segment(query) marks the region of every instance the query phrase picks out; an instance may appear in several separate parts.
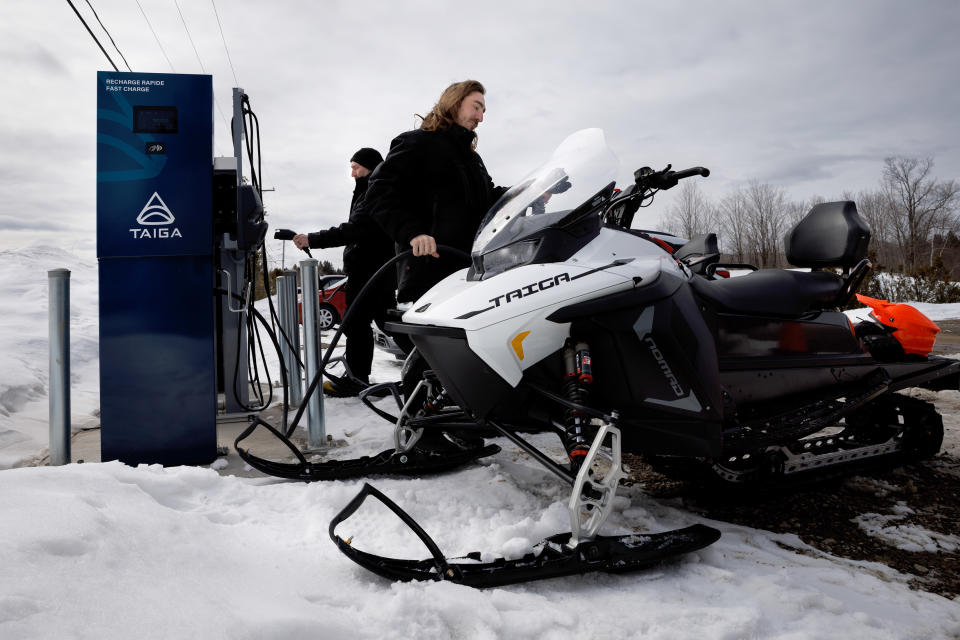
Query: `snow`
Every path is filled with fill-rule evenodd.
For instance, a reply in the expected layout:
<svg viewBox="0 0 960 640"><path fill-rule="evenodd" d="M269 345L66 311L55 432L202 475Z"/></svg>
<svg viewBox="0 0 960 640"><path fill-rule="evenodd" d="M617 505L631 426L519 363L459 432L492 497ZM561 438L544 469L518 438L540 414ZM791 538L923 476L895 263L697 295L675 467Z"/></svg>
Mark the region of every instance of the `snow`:
<svg viewBox="0 0 960 640"><path fill-rule="evenodd" d="M941 551L953 552L960 548L960 537L933 532L915 525L903 524L891 524L902 520L914 513L904 502L898 502L895 506L892 514L884 514L869 513L858 516L855 521L861 529L869 535L879 538L890 545L903 550L915 552L924 551L934 553Z"/></svg>
<svg viewBox="0 0 960 640"><path fill-rule="evenodd" d="M63 268L70 269L71 324L70 329L71 404L74 430L97 425L96 412L99 406L97 263L56 248L35 245L19 249L0 251L0 297L4 311L0 318L0 469L29 464L41 458L49 443L49 415L47 388L49 381L48 274L49 270Z"/></svg>
<svg viewBox="0 0 960 640"><path fill-rule="evenodd" d="M46 270L65 266L72 270L72 402L74 426L97 423L96 265L59 250L33 247L0 253L0 297L8 310L0 320L0 525L0 638L289 638L298 636L332 638L769 638L870 637L875 639L953 637L960 635L958 602L908 588L907 577L881 564L839 558L810 547L795 537L703 519L670 500L649 499L638 485L625 488L603 533L641 535L702 522L722 530L722 538L710 547L649 570L622 575L595 574L480 591L446 583L391 584L352 563L328 540L329 521L358 493L363 481L300 484L271 478L244 478L217 473L223 462L206 467L126 466L116 462L48 467L30 465L43 458L47 435ZM520 556L547 535L568 530L566 488L524 454L504 442L504 453L456 472L428 478L377 478L371 482L417 519L448 556L481 550L491 555ZM371 500L336 530L359 548L387 555L427 558L426 550L393 514ZM327 433L348 445L331 451L333 457L352 457L386 448L392 429L354 399L326 399ZM860 525L898 546L949 549L958 539L898 525L898 513L863 515ZM947 430L946 451L959 455L960 392L923 392L943 410ZM378 350L372 378L380 381L398 378L399 362ZM537 444L557 449L548 436L536 436Z"/></svg>
<svg viewBox="0 0 960 640"><path fill-rule="evenodd" d="M936 304L930 303L906 302L935 322L944 320L960 318L960 303ZM866 320L871 313L871 309L868 306L846 312L853 320Z"/></svg>

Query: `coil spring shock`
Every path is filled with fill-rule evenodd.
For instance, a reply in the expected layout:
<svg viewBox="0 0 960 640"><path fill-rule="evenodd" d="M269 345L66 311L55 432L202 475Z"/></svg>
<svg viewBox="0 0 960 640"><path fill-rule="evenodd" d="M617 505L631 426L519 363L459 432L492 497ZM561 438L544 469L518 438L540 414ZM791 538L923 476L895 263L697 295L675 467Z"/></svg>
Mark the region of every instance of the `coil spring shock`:
<svg viewBox="0 0 960 640"><path fill-rule="evenodd" d="M589 390L589 385L593 382L591 357L587 343L568 339L564 344L563 355L565 372L563 384L563 391L567 400L580 405L585 404ZM589 448L585 435L585 427L587 420L577 409L567 409L564 414L565 440L564 444L571 462L571 470L578 471Z"/></svg>
<svg viewBox="0 0 960 640"><path fill-rule="evenodd" d="M446 390L432 372L424 373L428 383L427 393L422 406L417 413L418 416L427 416L439 412L446 404L447 395Z"/></svg>
<svg viewBox="0 0 960 640"><path fill-rule="evenodd" d="M441 390L438 394L430 396L426 399L422 408L419 413L424 416L439 412L446 404L446 394L445 390Z"/></svg>

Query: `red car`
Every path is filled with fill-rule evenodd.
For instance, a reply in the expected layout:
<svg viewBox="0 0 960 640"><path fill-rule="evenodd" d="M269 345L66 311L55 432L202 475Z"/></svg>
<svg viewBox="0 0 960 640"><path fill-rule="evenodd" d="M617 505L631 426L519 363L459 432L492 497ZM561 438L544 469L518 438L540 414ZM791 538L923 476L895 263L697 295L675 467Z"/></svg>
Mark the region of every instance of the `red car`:
<svg viewBox="0 0 960 640"><path fill-rule="evenodd" d="M320 330L328 330L340 322L346 310L345 290L344 286L348 278L339 274L319 276L319 309L318 322ZM302 302L298 302L300 323L303 322Z"/></svg>

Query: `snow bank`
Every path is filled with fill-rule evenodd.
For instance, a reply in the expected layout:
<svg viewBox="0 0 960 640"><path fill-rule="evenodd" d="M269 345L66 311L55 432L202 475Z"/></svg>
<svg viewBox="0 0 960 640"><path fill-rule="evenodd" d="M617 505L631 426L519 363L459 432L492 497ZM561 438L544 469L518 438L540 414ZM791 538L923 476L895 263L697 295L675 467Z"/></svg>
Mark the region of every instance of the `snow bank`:
<svg viewBox="0 0 960 640"><path fill-rule="evenodd" d="M206 638L287 638L300 634L328 638L556 638L567 637L644 638L827 637L917 638L944 637L960 631L960 612L953 601L909 589L895 572L881 565L837 559L806 546L793 535L777 535L715 522L724 536L712 547L649 571L624 575L589 575L483 591L447 584L391 584L352 564L327 538L328 521L359 490L360 482L303 484L223 477L205 468L128 467L115 463L25 468L0 472L0 508L7 516L0 521L0 633L3 637ZM532 540L565 528L564 497L556 482L531 466L518 478L497 461L431 479L379 479L375 484L415 516L448 554L481 548L500 553L519 537ZM337 531L365 549L423 558L427 554L393 515L366 506ZM610 532L655 531L688 524L699 518L634 491L613 516Z"/></svg>

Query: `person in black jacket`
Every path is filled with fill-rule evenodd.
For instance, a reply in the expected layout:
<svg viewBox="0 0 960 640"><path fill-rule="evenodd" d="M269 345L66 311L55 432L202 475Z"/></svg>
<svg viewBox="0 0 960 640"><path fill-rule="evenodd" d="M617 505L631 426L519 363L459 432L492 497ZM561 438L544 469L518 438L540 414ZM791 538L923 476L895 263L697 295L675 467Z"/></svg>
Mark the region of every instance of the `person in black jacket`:
<svg viewBox="0 0 960 640"><path fill-rule="evenodd" d="M478 227L485 213L506 189L494 185L476 149L477 139L475 130L485 117L485 88L473 79L449 85L418 129L402 133L393 140L387 157L371 176L364 207L397 244L398 253L412 247L414 257L398 265L398 302L414 301L447 275L468 265L463 259L437 253L437 244L449 245L469 254Z"/></svg>
<svg viewBox="0 0 960 640"><path fill-rule="evenodd" d="M355 396L368 382L372 363L374 343L371 320L383 329L387 309L395 305L393 278L385 277L357 303L357 295L378 269L395 255L392 241L364 211L362 205L371 172L383 161L380 153L373 148L361 148L350 158L351 174L356 183L351 203L349 221L319 232L295 235L293 242L299 248L324 248L345 246L343 254L344 270L349 279L345 285L347 309L356 307L343 333L346 338L346 362L356 381L352 382L346 377L340 385L334 385L329 381L324 381L324 390L330 396Z"/></svg>

